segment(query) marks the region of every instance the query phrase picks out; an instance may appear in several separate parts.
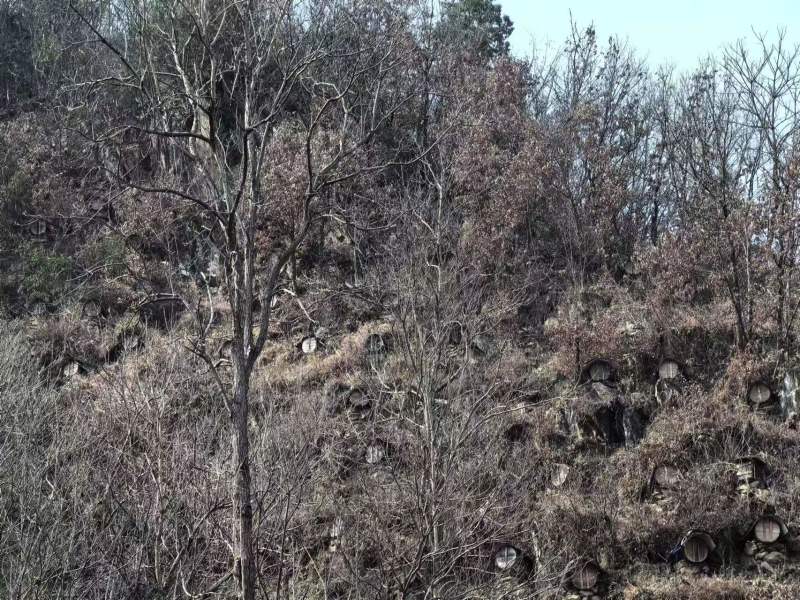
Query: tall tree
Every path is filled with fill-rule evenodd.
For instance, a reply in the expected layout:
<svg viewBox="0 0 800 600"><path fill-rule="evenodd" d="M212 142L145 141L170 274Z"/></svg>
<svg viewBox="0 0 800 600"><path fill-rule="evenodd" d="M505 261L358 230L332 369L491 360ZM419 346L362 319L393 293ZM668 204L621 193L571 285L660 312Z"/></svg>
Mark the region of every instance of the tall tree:
<svg viewBox="0 0 800 600"><path fill-rule="evenodd" d="M255 599L258 567L255 546L249 427L251 378L269 335L273 298L287 266L328 210L329 189L395 162L395 155L368 152L377 135L408 101L414 89L386 85L394 74L403 72L405 37L403 12L378 4L368 10L342 0L320 0L310 3L276 0L230 3L213 0L164 0L156 2L123 0L110 18L99 21L72 7L115 60L113 68L87 85L86 103L95 107L98 118L85 132L118 157L131 141L145 142L157 152L160 171L155 174L131 168L111 169L124 179L124 185L164 201L187 205L198 215L222 259L227 299L232 311L231 339L232 383L226 384L206 343L214 314L201 321L192 348L214 372L233 424L234 476L238 578L244 600ZM103 102L98 104L98 88L107 92ZM115 43L122 28L126 45Z"/></svg>

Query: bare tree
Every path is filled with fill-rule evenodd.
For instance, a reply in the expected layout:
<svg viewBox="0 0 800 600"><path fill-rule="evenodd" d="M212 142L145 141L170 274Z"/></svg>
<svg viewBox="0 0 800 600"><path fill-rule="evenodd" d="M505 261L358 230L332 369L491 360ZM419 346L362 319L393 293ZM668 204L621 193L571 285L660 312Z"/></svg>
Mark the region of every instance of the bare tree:
<svg viewBox="0 0 800 600"><path fill-rule="evenodd" d="M249 432L250 380L269 335L272 299L287 265L307 239L313 226L326 215L326 190L367 173L374 173L396 160L394 155L368 155L366 148L410 97L409 89L385 86L386 79L403 68L403 18L397 10L371 11L336 0L305 3L282 0L235 2L201 0L154 3L131 1L117 3L102 19L91 19L73 4L73 9L116 61L114 69L84 86L88 89L104 88L121 96L125 104L111 107L100 135L93 136L100 146L120 150L128 140L147 140L158 150L159 176L142 177L129 168L116 171L132 189L189 204L200 213L223 262L227 299L232 310L231 351L233 381L228 387L206 342L213 315L201 323L191 349L214 371L234 426L235 502L241 593L248 600L255 597L257 565L253 545L253 514Z"/></svg>

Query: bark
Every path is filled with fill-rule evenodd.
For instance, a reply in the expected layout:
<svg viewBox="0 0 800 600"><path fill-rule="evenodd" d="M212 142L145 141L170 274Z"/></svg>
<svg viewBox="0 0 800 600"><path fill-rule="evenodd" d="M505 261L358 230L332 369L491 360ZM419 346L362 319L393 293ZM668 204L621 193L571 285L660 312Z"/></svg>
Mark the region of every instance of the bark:
<svg viewBox="0 0 800 600"><path fill-rule="evenodd" d="M252 537L253 525L253 512L251 500L251 478L249 458L249 441L248 424L250 376L244 368L238 367L236 371L234 386L233 422L236 463L234 504L239 533L240 573L240 586L242 600L255 600L256 568Z"/></svg>

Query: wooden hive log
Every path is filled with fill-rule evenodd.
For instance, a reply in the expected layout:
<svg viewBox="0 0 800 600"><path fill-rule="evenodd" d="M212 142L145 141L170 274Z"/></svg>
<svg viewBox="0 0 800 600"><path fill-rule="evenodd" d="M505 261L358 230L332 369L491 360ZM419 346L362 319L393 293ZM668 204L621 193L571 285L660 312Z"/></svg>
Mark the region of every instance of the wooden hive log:
<svg viewBox="0 0 800 600"><path fill-rule="evenodd" d="M766 489L769 469L764 461L755 456L741 457L737 462L736 467L736 472L737 484L739 491L743 493L748 492L753 489Z"/></svg>
<svg viewBox="0 0 800 600"><path fill-rule="evenodd" d="M302 352L307 355L312 354L316 352L318 348L318 341L315 336L311 335L312 336L307 336L302 339L300 345Z"/></svg>
<svg viewBox="0 0 800 600"><path fill-rule="evenodd" d="M360 413L368 412L371 408L371 402L367 394L360 388L355 387L350 390L347 396L347 404L349 408L355 412Z"/></svg>
<svg viewBox="0 0 800 600"><path fill-rule="evenodd" d="M749 403L755 407L760 407L770 402L772 398L772 394L770 388L766 383L760 381L752 384L749 388L747 396Z"/></svg>
<svg viewBox="0 0 800 600"><path fill-rule="evenodd" d="M575 568L569 580L577 590L584 591L592 590L596 588L603 573L602 569L594 561L588 561Z"/></svg>
<svg viewBox="0 0 800 600"><path fill-rule="evenodd" d="M47 230L47 225L45 221L41 219L34 219L28 227L29 232L33 235L38 237L46 235Z"/></svg>
<svg viewBox="0 0 800 600"><path fill-rule="evenodd" d="M759 542L766 544L772 544L776 542L788 532L785 524L779 519L772 515L765 515L758 519L754 525L752 531L754 538Z"/></svg>
<svg viewBox="0 0 800 600"><path fill-rule="evenodd" d="M232 340L229 339L224 341L220 346L218 353L219 358L231 359Z"/></svg>
<svg viewBox="0 0 800 600"><path fill-rule="evenodd" d="M512 568L517 563L520 553L516 548L510 545L504 545L495 553L494 562L496 567L500 570L504 571Z"/></svg>
<svg viewBox="0 0 800 600"><path fill-rule="evenodd" d="M681 543L684 558L690 563L697 564L705 562L716 547L714 540L708 533L698 530L690 530L684 537Z"/></svg>
<svg viewBox="0 0 800 600"><path fill-rule="evenodd" d="M99 303L93 300L89 300L83 303L81 310L83 316L90 319L96 319L100 317L102 313L101 307Z"/></svg>
<svg viewBox="0 0 800 600"><path fill-rule="evenodd" d="M79 370L79 363L75 361L69 361L63 366L62 371L63 376L68 379L73 377L78 374Z"/></svg>
<svg viewBox="0 0 800 600"><path fill-rule="evenodd" d="M651 486L663 490L674 490L679 484L681 477L681 472L676 468L670 465L663 464L656 467L653 472L651 482Z"/></svg>
<svg viewBox="0 0 800 600"><path fill-rule="evenodd" d="M139 306L139 315L146 323L154 325L160 328L167 328L175 324L181 314L186 308L186 306L181 298L171 295L160 295L148 300Z"/></svg>
<svg viewBox="0 0 800 600"><path fill-rule="evenodd" d="M611 369L610 364L604 361L596 361L590 366L589 371L590 378L594 382L603 382L609 380L611 375Z"/></svg>
<svg viewBox="0 0 800 600"><path fill-rule="evenodd" d="M569 465L558 463L554 465L553 470L551 474L550 481L551 486L556 488L562 486L566 481L568 477L570 470Z"/></svg>
<svg viewBox="0 0 800 600"><path fill-rule="evenodd" d="M372 444L367 447L365 454L366 462L371 465L375 465L382 461L385 455L385 451L383 446L378 444Z"/></svg>
<svg viewBox="0 0 800 600"><path fill-rule="evenodd" d="M477 334L473 339L470 345L470 348L474 356L486 356L490 349L491 342L488 336L484 334Z"/></svg>
<svg viewBox="0 0 800 600"><path fill-rule="evenodd" d="M680 367L676 361L669 359L665 359L660 364L658 368L658 374L660 379L665 380L672 380L677 378L680 373Z"/></svg>
<svg viewBox="0 0 800 600"><path fill-rule="evenodd" d="M388 345L387 341L383 335L378 333L373 333L368 336L365 342L365 352L369 362L372 367L379 367L384 361L388 352Z"/></svg>
<svg viewBox="0 0 800 600"><path fill-rule="evenodd" d="M463 337L461 323L455 322L450 324L447 331L448 341L449 345L458 345L462 343Z"/></svg>
<svg viewBox="0 0 800 600"><path fill-rule="evenodd" d="M594 358L587 362L581 371L579 379L580 383L601 383L607 385L615 380L615 369L612 363L608 360L601 358Z"/></svg>
<svg viewBox="0 0 800 600"><path fill-rule="evenodd" d="M88 202L87 206L91 212L98 213L103 210L106 206L106 202L102 199L94 198Z"/></svg>

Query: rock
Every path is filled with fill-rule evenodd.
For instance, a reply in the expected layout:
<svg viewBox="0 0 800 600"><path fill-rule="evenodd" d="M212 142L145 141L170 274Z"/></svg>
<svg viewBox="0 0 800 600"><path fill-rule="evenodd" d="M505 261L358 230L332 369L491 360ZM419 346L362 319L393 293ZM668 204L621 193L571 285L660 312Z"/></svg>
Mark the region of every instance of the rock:
<svg viewBox="0 0 800 600"><path fill-rule="evenodd" d="M782 563L786 561L786 556L781 552L775 551L771 551L766 553L762 560L768 563L773 564L778 564Z"/></svg>

